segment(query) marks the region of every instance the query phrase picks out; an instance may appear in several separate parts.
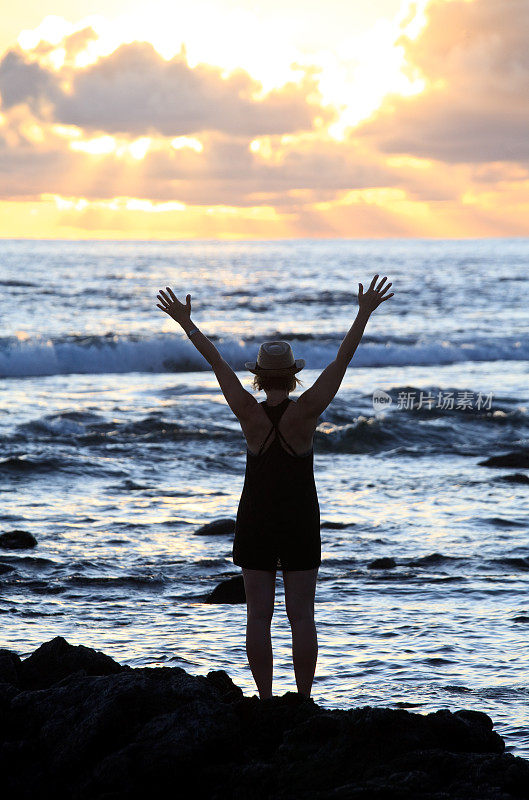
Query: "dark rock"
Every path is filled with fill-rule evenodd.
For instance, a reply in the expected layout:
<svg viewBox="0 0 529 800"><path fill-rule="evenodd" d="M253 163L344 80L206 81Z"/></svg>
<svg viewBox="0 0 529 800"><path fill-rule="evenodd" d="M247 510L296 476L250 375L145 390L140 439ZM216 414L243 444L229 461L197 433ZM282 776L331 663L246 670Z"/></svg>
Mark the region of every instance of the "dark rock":
<svg viewBox="0 0 529 800"><path fill-rule="evenodd" d="M35 547L37 544L36 538L29 532L21 530L15 530L0 534L0 547L8 549L26 549Z"/></svg>
<svg viewBox="0 0 529 800"><path fill-rule="evenodd" d="M529 468L529 450L522 450L520 451L515 451L500 455L491 457L483 461L478 462L478 465L490 467L516 467Z"/></svg>
<svg viewBox="0 0 529 800"><path fill-rule="evenodd" d="M391 569L396 567L396 563L394 559L390 557L383 557L374 560L368 564L368 569Z"/></svg>
<svg viewBox="0 0 529 800"><path fill-rule="evenodd" d="M232 679L229 676L224 670L217 670L215 671L210 671L207 675L207 680L219 691L220 695L225 702L234 702L243 698L243 693L241 689L233 683Z"/></svg>
<svg viewBox="0 0 529 800"><path fill-rule="evenodd" d="M330 529L342 529L353 526L357 523L353 522L349 522L329 521L322 521L320 525L321 528Z"/></svg>
<svg viewBox="0 0 529 800"><path fill-rule="evenodd" d="M504 752L504 743L486 714L472 710L440 711L426 715L400 710L367 707L330 711L293 691L261 702L256 695L246 698L223 670L211 671L207 677L190 675L180 668L121 668L113 674L80 675L74 662L62 681L47 688L22 691L0 682L0 770L4 797L63 800L138 800L169 785L175 794L206 800L330 800L334 798L373 800L521 800L529 797L529 762ZM33 654L50 652L51 640ZM104 654L85 648L96 661ZM64 652L77 650L62 639Z"/></svg>
<svg viewBox="0 0 529 800"><path fill-rule="evenodd" d="M0 649L0 682L4 682L15 686L19 686L20 676L21 660L17 653L14 652L7 649Z"/></svg>
<svg viewBox="0 0 529 800"><path fill-rule="evenodd" d="M195 535L215 535L230 534L235 531L235 519L229 518L220 518L202 526L195 531Z"/></svg>
<svg viewBox="0 0 529 800"><path fill-rule="evenodd" d="M63 637L58 636L39 647L33 654L20 663L20 677L22 688L37 689L49 687L66 677L79 672L85 675L105 675L117 673L128 668L122 667L110 657L103 653L81 645L77 646L70 645Z"/></svg>
<svg viewBox="0 0 529 800"><path fill-rule="evenodd" d="M529 614L522 614L514 617L513 617L512 621L516 622L517 623L529 623Z"/></svg>
<svg viewBox="0 0 529 800"><path fill-rule="evenodd" d="M0 562L0 574L4 574L9 572L14 571L14 567L10 565Z"/></svg>
<svg viewBox="0 0 529 800"><path fill-rule="evenodd" d="M209 595L205 598L205 602L210 603L246 603L246 598L243 575L240 575L223 581L215 587Z"/></svg>
<svg viewBox="0 0 529 800"><path fill-rule="evenodd" d="M411 559L406 562L407 566L426 568L432 566L437 566L451 560L451 557L447 557L440 553L435 552L430 554L412 559Z"/></svg>
<svg viewBox="0 0 529 800"><path fill-rule="evenodd" d="M500 476L500 480L510 483L521 484L529 484L529 476L522 473L515 473L503 476Z"/></svg>

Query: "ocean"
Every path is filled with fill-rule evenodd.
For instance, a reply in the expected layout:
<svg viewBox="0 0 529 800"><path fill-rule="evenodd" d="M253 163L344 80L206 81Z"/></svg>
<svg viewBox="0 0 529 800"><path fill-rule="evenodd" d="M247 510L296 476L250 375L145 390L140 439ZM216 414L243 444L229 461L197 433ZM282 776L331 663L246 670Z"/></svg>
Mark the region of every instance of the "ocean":
<svg viewBox="0 0 529 800"><path fill-rule="evenodd" d="M171 285L179 298L192 294L192 320L210 337L249 389L252 377L243 362L255 358L260 341L285 338L307 365L297 397L331 360L356 315L358 282L366 289L375 273L389 276L395 296L375 310L336 398L324 413L314 439L314 464L322 518L322 558L316 597L319 655L312 697L329 709L368 705L409 708L422 714L439 708L483 710L492 717L510 752L529 757L528 665L529 585L529 472L521 467L486 468L480 460L529 447L529 317L527 313L529 239L481 240L314 240L251 242L0 241L1 532L22 528L39 540L34 550L0 550L0 645L25 656L54 636L99 649L130 666L182 666L194 675L224 668L248 696L256 692L245 654L246 605L207 604L203 597L222 580L241 573L231 560L232 535L200 536L194 532L210 520L235 516L244 476L245 441L210 369L177 324L155 307L157 290ZM273 622L274 694L295 690L281 572Z"/></svg>

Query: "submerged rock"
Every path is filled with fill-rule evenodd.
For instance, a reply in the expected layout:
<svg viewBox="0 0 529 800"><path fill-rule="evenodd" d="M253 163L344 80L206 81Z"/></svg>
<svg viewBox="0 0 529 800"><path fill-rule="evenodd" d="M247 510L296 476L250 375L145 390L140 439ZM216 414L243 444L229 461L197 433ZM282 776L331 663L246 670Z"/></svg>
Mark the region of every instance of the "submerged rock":
<svg viewBox="0 0 529 800"><path fill-rule="evenodd" d="M353 526L357 523L353 522L328 521L327 521L322 521L319 528L326 529L338 529L336 530L342 529Z"/></svg>
<svg viewBox="0 0 529 800"><path fill-rule="evenodd" d="M403 800L517 800L528 797L529 762L504 752L504 743L487 715L474 710L440 711L426 715L400 710L367 707L330 711L293 691L261 702L255 695L247 698L222 669L196 678L179 667L135 668L122 667L104 655L88 648L74 648L64 640L45 643L19 667L38 655L44 674L53 675L58 651L73 671L46 688L21 691L10 683L0 683L0 766L4 796L61 800L139 800L171 785L175 794L211 800L278 800L348 798ZM119 671L106 674L82 674L76 669L84 659L85 670L97 663L106 668L111 662Z"/></svg>
<svg viewBox="0 0 529 800"><path fill-rule="evenodd" d="M195 531L195 535L215 535L230 534L235 531L235 519L229 518L220 518L202 526Z"/></svg>
<svg viewBox="0 0 529 800"><path fill-rule="evenodd" d="M8 549L26 549L35 547L37 544L37 539L29 532L22 530L15 530L1 534L0 535L0 547Z"/></svg>
<svg viewBox="0 0 529 800"><path fill-rule="evenodd" d="M396 561L391 557L383 557L376 559L368 564L368 569L391 569L396 567Z"/></svg>
<svg viewBox="0 0 529 800"><path fill-rule="evenodd" d="M210 603L246 603L246 597L245 593L244 580L242 575L224 580L218 584L206 598L205 602Z"/></svg>
<svg viewBox="0 0 529 800"><path fill-rule="evenodd" d="M500 476L500 480L510 483L523 484L529 484L529 476L522 473L507 474L509 475Z"/></svg>
<svg viewBox="0 0 529 800"><path fill-rule="evenodd" d="M519 450L500 455L490 457L483 461L478 462L478 465L490 467L516 467L529 468L529 450Z"/></svg>

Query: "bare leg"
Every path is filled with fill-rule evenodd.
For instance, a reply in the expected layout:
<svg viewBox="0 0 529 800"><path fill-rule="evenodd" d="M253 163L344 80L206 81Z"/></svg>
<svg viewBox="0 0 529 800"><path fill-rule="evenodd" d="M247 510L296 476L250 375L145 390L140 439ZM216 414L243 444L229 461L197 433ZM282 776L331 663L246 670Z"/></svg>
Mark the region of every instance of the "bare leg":
<svg viewBox="0 0 529 800"><path fill-rule="evenodd" d="M271 637L271 622L274 608L276 571L257 570L242 568L247 602L246 650L250 667L261 699L272 697L273 659Z"/></svg>
<svg viewBox="0 0 529 800"><path fill-rule="evenodd" d="M283 570L286 609L292 631L292 648L294 669L298 693L310 697L316 666L318 651L317 633L314 618L314 601L318 568L312 570L294 571Z"/></svg>

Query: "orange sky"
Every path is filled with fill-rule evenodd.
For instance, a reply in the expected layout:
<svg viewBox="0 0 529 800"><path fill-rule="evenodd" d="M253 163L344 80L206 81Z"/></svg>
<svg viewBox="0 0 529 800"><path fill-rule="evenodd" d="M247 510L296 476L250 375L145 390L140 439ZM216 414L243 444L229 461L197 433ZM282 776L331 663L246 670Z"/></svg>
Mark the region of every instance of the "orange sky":
<svg viewBox="0 0 529 800"><path fill-rule="evenodd" d="M289 0L248 3L232 0L187 5L161 0L149 5L116 0L102 4L77 0L52 3L54 15L42 19L37 3L20 3L0 39L0 237L139 239L342 237L473 237L529 235L529 58L529 3L525 0L384 0L362 10L359 4Z"/></svg>

